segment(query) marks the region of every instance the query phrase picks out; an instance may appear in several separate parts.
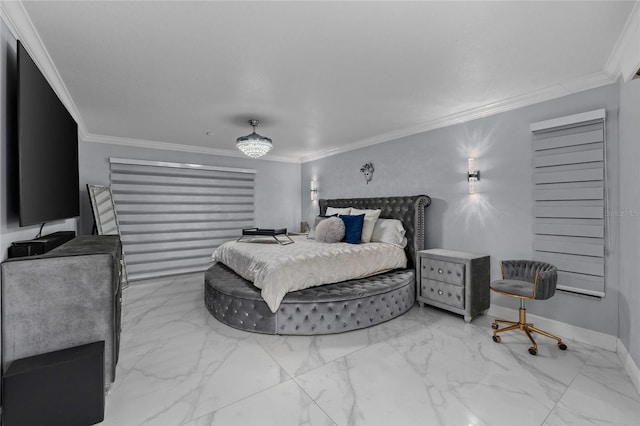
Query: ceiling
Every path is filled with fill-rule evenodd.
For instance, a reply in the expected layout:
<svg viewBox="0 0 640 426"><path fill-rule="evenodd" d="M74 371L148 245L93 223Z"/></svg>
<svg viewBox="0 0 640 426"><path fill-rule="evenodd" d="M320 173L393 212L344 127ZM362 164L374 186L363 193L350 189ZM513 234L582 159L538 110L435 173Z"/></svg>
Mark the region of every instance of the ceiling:
<svg viewBox="0 0 640 426"><path fill-rule="evenodd" d="M95 1L29 1L21 2L79 114L80 125L88 139L173 147L194 151L236 154L235 139L252 131L246 120L257 117L262 123L257 131L275 141L270 158L303 161L563 95L615 81L616 76L605 70L635 3L631 1L545 2L371 2L321 1L317 2Z"/></svg>

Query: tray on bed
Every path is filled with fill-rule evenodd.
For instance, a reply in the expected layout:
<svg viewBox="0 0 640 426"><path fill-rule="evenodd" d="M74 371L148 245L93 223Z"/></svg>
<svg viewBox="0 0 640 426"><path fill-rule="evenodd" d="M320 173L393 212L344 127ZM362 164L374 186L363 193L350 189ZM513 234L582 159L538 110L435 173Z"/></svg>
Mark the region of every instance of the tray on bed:
<svg viewBox="0 0 640 426"><path fill-rule="evenodd" d="M248 239L246 238L253 237L271 237L277 242L282 245L291 244L295 242L288 236L287 232L287 228L270 229L260 228L246 228L242 230L242 235L237 241L251 242L254 238ZM286 240L281 239L284 237Z"/></svg>

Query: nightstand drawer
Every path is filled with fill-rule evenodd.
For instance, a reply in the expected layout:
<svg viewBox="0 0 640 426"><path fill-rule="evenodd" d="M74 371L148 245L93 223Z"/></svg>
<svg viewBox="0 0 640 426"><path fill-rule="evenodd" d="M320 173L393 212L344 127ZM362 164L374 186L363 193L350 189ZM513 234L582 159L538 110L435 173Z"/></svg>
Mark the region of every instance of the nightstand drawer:
<svg viewBox="0 0 640 426"><path fill-rule="evenodd" d="M442 281L449 284L460 286L464 286L465 278L464 276L465 272L465 265L461 263L457 263L431 259L423 258L422 261L421 277L433 280Z"/></svg>
<svg viewBox="0 0 640 426"><path fill-rule="evenodd" d="M465 287L446 283L445 282L422 278L421 283L421 296L425 298L457 308L461 309L465 309L464 293L465 295Z"/></svg>

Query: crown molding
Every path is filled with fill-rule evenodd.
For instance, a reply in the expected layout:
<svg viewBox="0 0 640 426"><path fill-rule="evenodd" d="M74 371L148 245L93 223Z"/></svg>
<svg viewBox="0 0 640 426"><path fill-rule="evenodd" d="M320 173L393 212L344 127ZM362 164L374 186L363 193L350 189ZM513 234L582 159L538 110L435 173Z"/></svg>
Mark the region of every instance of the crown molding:
<svg viewBox="0 0 640 426"><path fill-rule="evenodd" d="M577 78L569 82L534 91L518 96L432 120L422 125L387 133L363 140L337 148L301 157L301 162L305 163L373 145L386 142L436 129L467 122L531 105L565 96L571 94L613 83L617 80L605 72L598 72Z"/></svg>
<svg viewBox="0 0 640 426"><path fill-rule="evenodd" d="M602 86L615 83L618 77L617 75L612 75L605 71L601 71L584 75L573 79L560 85L567 90L568 94L572 94Z"/></svg>
<svg viewBox="0 0 640 426"><path fill-rule="evenodd" d="M83 131L86 127L79 111L68 91L43 42L34 25L23 6L22 1L16 0L0 2L0 6L2 18L16 39L20 41L43 74L55 92L77 123L79 128Z"/></svg>
<svg viewBox="0 0 640 426"><path fill-rule="evenodd" d="M174 151L209 155L250 159L239 151L180 144L119 137L91 134L80 132L80 137L83 142L108 144L150 149L154 149ZM258 160L274 161L301 164L298 158L282 156L276 156L268 154Z"/></svg>
<svg viewBox="0 0 640 426"><path fill-rule="evenodd" d="M618 39L614 48L605 65L605 70L611 77L616 78L621 75L625 82L631 80L640 67L640 2L636 0L634 7Z"/></svg>

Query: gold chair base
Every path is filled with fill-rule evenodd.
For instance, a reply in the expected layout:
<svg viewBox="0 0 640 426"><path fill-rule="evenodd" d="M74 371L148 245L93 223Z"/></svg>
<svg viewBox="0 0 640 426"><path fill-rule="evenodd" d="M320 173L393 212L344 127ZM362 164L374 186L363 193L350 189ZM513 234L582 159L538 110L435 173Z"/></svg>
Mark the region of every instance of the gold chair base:
<svg viewBox="0 0 640 426"><path fill-rule="evenodd" d="M493 340L498 343L502 341L498 334L504 332L519 329L525 332L532 345L529 349L529 353L536 356L538 347L531 333L533 332L548 337L557 341L558 347L562 350L566 350L567 346L563 343L561 338L547 332L534 327L532 323L526 323L526 309L521 307L519 310L519 321L517 322L497 319L492 323L493 333ZM498 324L506 324L504 328L499 328Z"/></svg>

